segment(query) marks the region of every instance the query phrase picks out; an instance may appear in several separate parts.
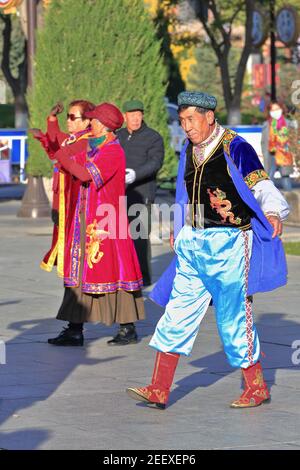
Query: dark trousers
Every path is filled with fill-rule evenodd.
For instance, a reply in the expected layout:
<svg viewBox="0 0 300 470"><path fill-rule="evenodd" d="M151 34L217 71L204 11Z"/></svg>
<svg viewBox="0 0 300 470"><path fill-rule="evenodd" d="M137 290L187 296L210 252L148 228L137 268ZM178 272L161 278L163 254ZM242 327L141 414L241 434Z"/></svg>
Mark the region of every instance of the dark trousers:
<svg viewBox="0 0 300 470"><path fill-rule="evenodd" d="M131 215L128 213L128 218L130 225L132 222L132 228L131 232L132 234L135 247L139 261L144 283L145 286L151 284L151 277L152 273L151 268L151 245L149 237L151 230L151 203L143 204L143 210L139 214L135 215ZM137 239L134 234L134 233L136 230L140 235ZM128 204L128 212L130 208L133 204Z"/></svg>

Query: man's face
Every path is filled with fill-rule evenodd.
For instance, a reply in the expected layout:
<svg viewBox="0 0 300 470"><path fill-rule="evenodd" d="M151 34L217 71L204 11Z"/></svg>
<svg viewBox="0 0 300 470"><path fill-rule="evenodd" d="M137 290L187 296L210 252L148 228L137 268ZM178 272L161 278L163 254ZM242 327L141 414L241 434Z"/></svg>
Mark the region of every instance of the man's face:
<svg viewBox="0 0 300 470"><path fill-rule="evenodd" d="M81 131L85 129L89 126L90 121L87 119L83 119L82 116L82 112L80 107L78 106L71 106L69 109L67 119L67 128L69 133L75 133Z"/></svg>
<svg viewBox="0 0 300 470"><path fill-rule="evenodd" d="M210 110L203 114L199 113L196 109L196 107L189 107L184 110L180 111L179 118L181 125L190 141L195 145L199 144L207 139L212 132L215 125L214 112Z"/></svg>
<svg viewBox="0 0 300 470"><path fill-rule="evenodd" d="M127 128L129 132L136 131L141 127L143 119L143 112L138 110L134 111L126 112L124 116Z"/></svg>

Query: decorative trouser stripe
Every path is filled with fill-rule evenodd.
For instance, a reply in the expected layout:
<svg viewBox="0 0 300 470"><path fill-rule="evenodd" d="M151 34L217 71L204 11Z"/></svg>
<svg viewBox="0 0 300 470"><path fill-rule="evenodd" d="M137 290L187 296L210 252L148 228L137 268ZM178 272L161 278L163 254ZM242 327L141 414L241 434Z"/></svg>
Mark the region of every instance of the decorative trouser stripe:
<svg viewBox="0 0 300 470"><path fill-rule="evenodd" d="M248 287L248 280L250 264L249 247L249 234L245 231L243 231L244 243L245 270L245 303L246 325L247 351L249 363L250 367L254 363L253 358L253 347L254 349L253 340L253 323L252 304L247 295Z"/></svg>

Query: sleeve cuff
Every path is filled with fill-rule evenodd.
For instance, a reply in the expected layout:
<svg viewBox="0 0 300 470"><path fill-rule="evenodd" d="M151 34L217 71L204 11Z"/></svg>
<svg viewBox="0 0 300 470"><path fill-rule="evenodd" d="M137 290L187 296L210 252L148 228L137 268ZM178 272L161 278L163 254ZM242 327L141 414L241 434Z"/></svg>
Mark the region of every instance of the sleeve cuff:
<svg viewBox="0 0 300 470"><path fill-rule="evenodd" d="M261 169L258 169L248 174L244 179L244 180L249 188L251 189L260 181L269 179L269 177L266 171Z"/></svg>
<svg viewBox="0 0 300 470"><path fill-rule="evenodd" d="M97 189L99 189L103 186L104 182L100 172L98 168L94 163L90 162L89 162L87 163L86 164L86 168L90 174L95 185Z"/></svg>

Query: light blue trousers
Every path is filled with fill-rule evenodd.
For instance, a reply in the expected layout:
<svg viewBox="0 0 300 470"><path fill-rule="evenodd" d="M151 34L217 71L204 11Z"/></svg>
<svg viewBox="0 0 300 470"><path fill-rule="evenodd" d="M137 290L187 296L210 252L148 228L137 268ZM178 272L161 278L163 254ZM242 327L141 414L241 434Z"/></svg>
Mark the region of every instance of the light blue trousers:
<svg viewBox="0 0 300 470"><path fill-rule="evenodd" d="M149 345L162 352L172 352L186 355L190 354L202 320L206 312L212 297L215 309L217 326L228 361L234 367L246 368L258 361L260 352L259 339L253 322L252 305L247 296L247 287L252 241L252 230L244 231L234 228L210 228L201 230L185 225L181 230L176 240L174 248L178 256L177 268L171 295L164 314L159 321Z"/></svg>

